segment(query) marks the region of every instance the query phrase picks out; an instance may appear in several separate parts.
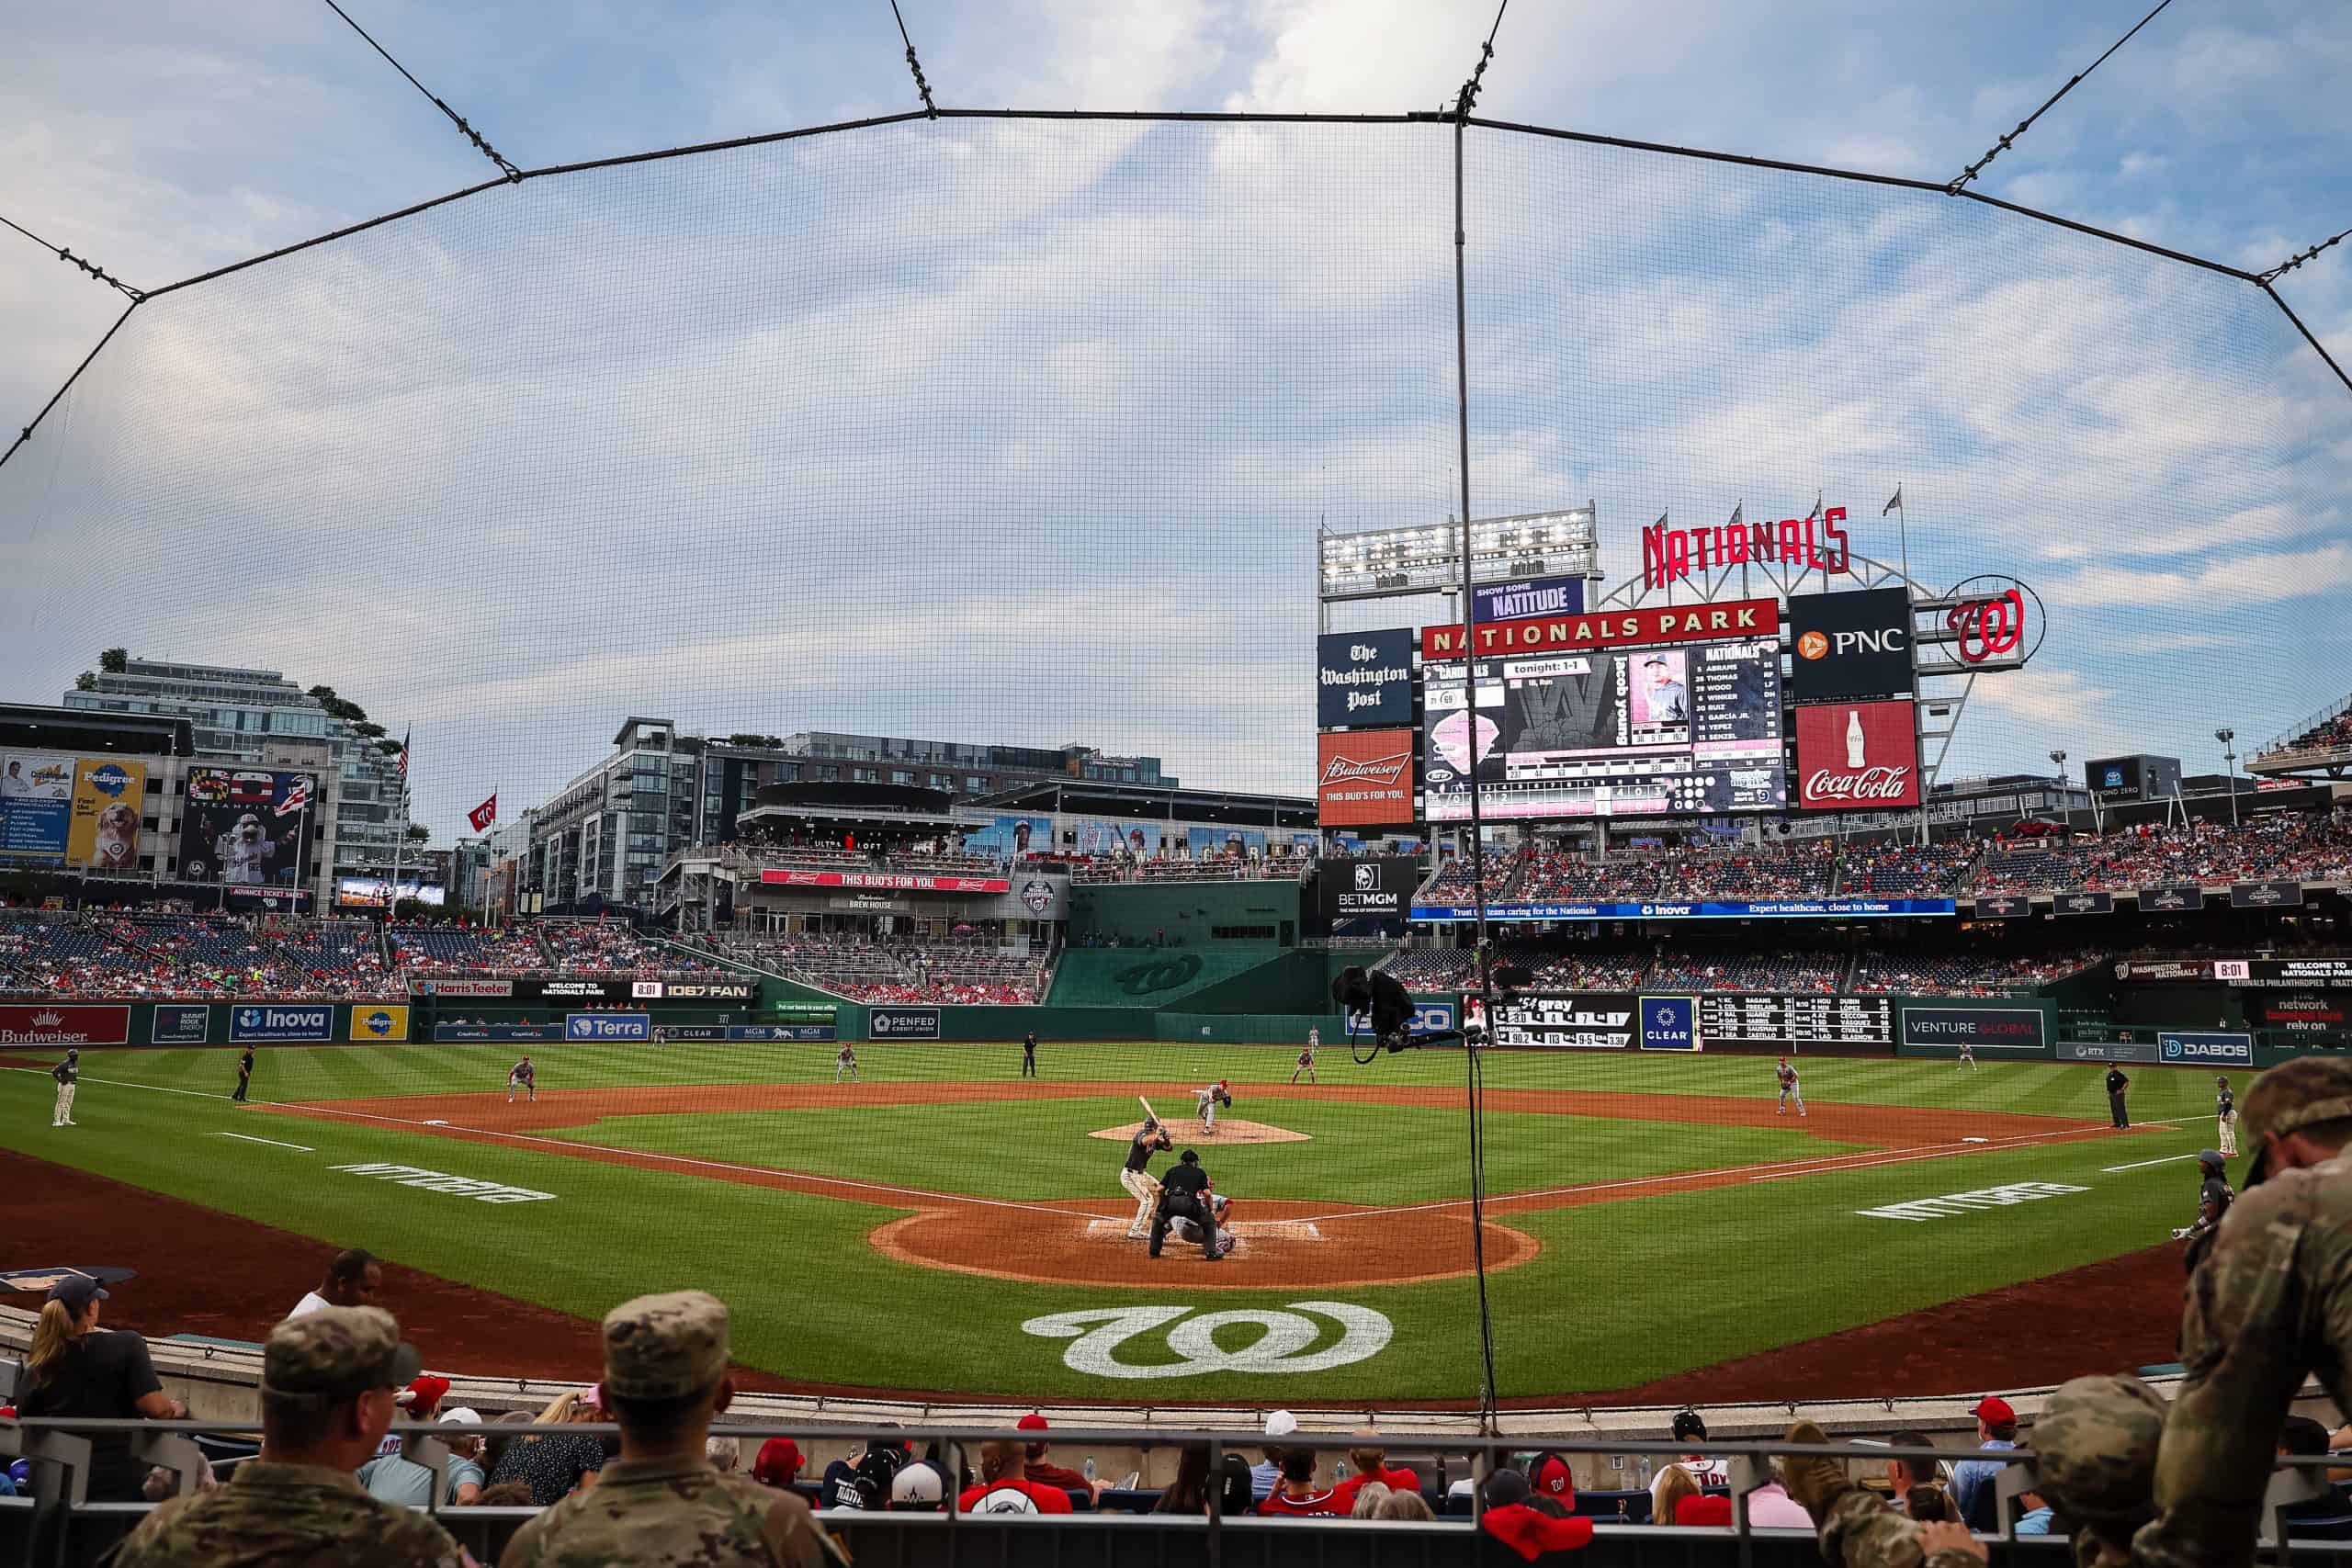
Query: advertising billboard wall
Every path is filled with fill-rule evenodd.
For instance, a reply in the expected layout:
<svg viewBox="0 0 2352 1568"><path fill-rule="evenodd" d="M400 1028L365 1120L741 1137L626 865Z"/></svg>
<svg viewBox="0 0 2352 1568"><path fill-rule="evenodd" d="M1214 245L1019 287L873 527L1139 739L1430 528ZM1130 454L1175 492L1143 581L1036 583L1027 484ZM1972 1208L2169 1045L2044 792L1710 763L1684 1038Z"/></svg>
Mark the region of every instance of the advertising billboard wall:
<svg viewBox="0 0 2352 1568"><path fill-rule="evenodd" d="M1493 1010L1490 1031L1494 1044L1507 1048L1625 1050L1636 1045L1640 1033L1636 997L1628 994L1576 992L1553 995L1530 994Z"/></svg>
<svg viewBox="0 0 2352 1568"><path fill-rule="evenodd" d="M1414 817L1413 732L1408 728L1319 734L1317 740L1317 819L1326 826L1372 826L1411 822Z"/></svg>
<svg viewBox="0 0 2352 1568"><path fill-rule="evenodd" d="M307 772L190 768L186 806L182 818L179 875L183 881L242 887L292 889L310 866L306 843L316 795L315 777Z"/></svg>
<svg viewBox="0 0 2352 1568"><path fill-rule="evenodd" d="M1792 641L1792 691L1796 703L1883 699L1912 691L1914 682L1908 590L1900 587L1844 593L1823 592L1793 596L1788 605Z"/></svg>
<svg viewBox="0 0 2352 1568"><path fill-rule="evenodd" d="M2037 1009L1903 1007L1902 1011L1903 1043L1910 1047L1957 1052L1962 1046L1987 1050L2020 1050L2041 1054L2047 1046L2045 1015Z"/></svg>
<svg viewBox="0 0 2352 1568"><path fill-rule="evenodd" d="M335 902L339 907L385 908L391 895L390 878L345 876L337 878ZM430 907L440 907L446 903L447 888L443 886L402 878L398 896L401 902L413 902Z"/></svg>
<svg viewBox="0 0 2352 1568"><path fill-rule="evenodd" d="M1324 861L1315 871L1319 913L1326 925L1363 919L1400 922L1421 874L1418 861L1405 857L1379 857L1355 860Z"/></svg>
<svg viewBox="0 0 2352 1568"><path fill-rule="evenodd" d="M640 1012L592 1012L567 1014L563 1037L568 1041L629 1042L650 1041L652 1037L650 1015Z"/></svg>
<svg viewBox="0 0 2352 1568"><path fill-rule="evenodd" d="M1267 848L1267 831L1261 829L1193 827L1187 829L1187 847L1193 859L1203 859L1219 855L1263 858Z"/></svg>
<svg viewBox="0 0 2352 1568"><path fill-rule="evenodd" d="M1838 702L1798 707L1795 714L1797 786L1795 805L1803 810L1846 810L1915 807L1919 804L1919 771L1913 705L1906 700L1861 703Z"/></svg>
<svg viewBox="0 0 2352 1568"><path fill-rule="evenodd" d="M239 1005L231 1011L230 1043L321 1043L332 1040L334 1008L329 1004L276 1005Z"/></svg>
<svg viewBox="0 0 2352 1568"><path fill-rule="evenodd" d="M2167 1065L2209 1065L2249 1066L2253 1065L2252 1036L2245 1032L2159 1032L2157 1043L2162 1061Z"/></svg>
<svg viewBox="0 0 2352 1568"><path fill-rule="evenodd" d="M75 758L52 753L10 750L0 753L0 860L60 863L66 855L74 784Z"/></svg>
<svg viewBox="0 0 2352 1568"><path fill-rule="evenodd" d="M1586 579L1575 576L1559 576L1475 587L1477 618L1481 624L1581 614L1585 608Z"/></svg>
<svg viewBox="0 0 2352 1568"><path fill-rule="evenodd" d="M128 1043L131 1010L127 1005L0 1005L0 1045L72 1047Z"/></svg>
<svg viewBox="0 0 2352 1568"><path fill-rule="evenodd" d="M875 1006L868 1010L868 1036L875 1041L904 1039L936 1040L941 1038L941 1010L935 1007L895 1007Z"/></svg>
<svg viewBox="0 0 2352 1568"><path fill-rule="evenodd" d="M76 762L65 857L71 866L100 874L130 874L139 870L147 767L143 761L100 758L80 760Z"/></svg>
<svg viewBox="0 0 2352 1568"><path fill-rule="evenodd" d="M1051 819L1043 816L996 815L989 824L966 830L962 845L967 852L1018 858L1035 853L1046 853L1054 849Z"/></svg>
<svg viewBox="0 0 2352 1568"><path fill-rule="evenodd" d="M1413 651L1416 633L1409 628L1322 635L1317 638L1317 722L1320 727L1409 724L1413 716Z"/></svg>

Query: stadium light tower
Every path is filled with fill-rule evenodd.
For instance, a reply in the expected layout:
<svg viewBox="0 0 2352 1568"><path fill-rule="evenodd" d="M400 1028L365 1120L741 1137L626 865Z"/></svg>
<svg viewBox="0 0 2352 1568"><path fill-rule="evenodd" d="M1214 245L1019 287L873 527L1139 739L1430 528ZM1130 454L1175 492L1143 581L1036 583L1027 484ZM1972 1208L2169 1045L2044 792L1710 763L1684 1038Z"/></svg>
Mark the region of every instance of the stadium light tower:
<svg viewBox="0 0 2352 1568"><path fill-rule="evenodd" d="M2232 748L2234 739L2234 728L2224 727L2214 731L2215 737L2222 745L2225 763L2224 780L2229 791L2233 827L2239 826L2239 810L2234 774L2234 765L2236 755Z"/></svg>

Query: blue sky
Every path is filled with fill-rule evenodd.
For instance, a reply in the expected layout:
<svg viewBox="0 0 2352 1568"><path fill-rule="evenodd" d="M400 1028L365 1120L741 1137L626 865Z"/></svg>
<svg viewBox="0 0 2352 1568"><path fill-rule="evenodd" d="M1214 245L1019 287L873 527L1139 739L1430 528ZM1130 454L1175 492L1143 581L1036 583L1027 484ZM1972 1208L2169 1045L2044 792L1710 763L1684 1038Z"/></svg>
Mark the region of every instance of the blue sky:
<svg viewBox="0 0 2352 1568"><path fill-rule="evenodd" d="M1156 750L1193 783L1303 789L1312 773L1309 562L1316 517L1351 525L1442 519L1457 492L1444 133L962 123L532 183L148 307L0 482L0 532L17 558L0 613L29 631L6 693L49 700L104 646L274 664L419 728L425 814L443 830L491 784L526 804L596 754L623 714L650 711L710 729L835 728ZM1980 687L1954 772L2152 745L2209 767L2216 723L2266 739L2352 684L2352 400L2252 289L1961 203L1487 133L1471 145L1474 509L1486 515L1595 498L1618 578L1645 521L1803 512L1817 491L1867 520L1905 482L1922 576L2015 570L2053 606L2052 640L2032 672ZM322 6L284 3L215 14L110 4L29 16L0 75L0 212L147 287L480 180L490 165ZM1562 13L1519 0L1480 104L1493 118L1947 179L2138 17L2119 7L1655 5ZM2182 0L1991 166L1984 190L2257 268L2352 222L2352 12ZM899 110L913 100L888 6L643 9L402 5L356 13L516 164L537 166ZM962 107L1394 110L1435 107L1467 73L1490 9L1374 0L923 5L906 15L940 102ZM0 421L20 423L104 330L120 301L20 240L0 239ZM2341 358L2352 350L2352 267L2340 246L2281 288Z"/></svg>

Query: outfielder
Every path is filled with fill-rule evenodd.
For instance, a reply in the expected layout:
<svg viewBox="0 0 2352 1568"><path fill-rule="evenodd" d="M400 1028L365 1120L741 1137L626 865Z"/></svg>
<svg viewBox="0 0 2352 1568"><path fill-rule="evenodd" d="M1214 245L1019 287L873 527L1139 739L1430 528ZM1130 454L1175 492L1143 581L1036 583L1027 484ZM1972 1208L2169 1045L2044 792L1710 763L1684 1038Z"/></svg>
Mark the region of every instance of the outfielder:
<svg viewBox="0 0 2352 1568"><path fill-rule="evenodd" d="M1301 1072L1305 1073L1310 1085L1316 1083L1316 1055L1319 1047L1319 1030L1310 1029L1307 1042L1298 1057L1296 1066L1290 1082L1295 1086Z"/></svg>
<svg viewBox="0 0 2352 1568"><path fill-rule="evenodd" d="M861 1081L853 1045L845 1041L837 1052L835 1081L840 1083L845 1076L849 1081L856 1082Z"/></svg>
<svg viewBox="0 0 2352 1568"><path fill-rule="evenodd" d="M1960 1045L1957 1070L1975 1070L1977 1066L1973 1052L1973 1043L1964 1042Z"/></svg>
<svg viewBox="0 0 2352 1568"><path fill-rule="evenodd" d="M1798 1114L1802 1117L1807 1116L1797 1071L1791 1064L1787 1055L1780 1058L1776 1070L1779 1092L1776 1114L1785 1114L1790 1101L1793 1098Z"/></svg>
<svg viewBox="0 0 2352 1568"><path fill-rule="evenodd" d="M536 1103L536 1086L535 1070L529 1055L526 1055L510 1069L506 1098L507 1103L512 1105L518 1087L526 1092L529 1103Z"/></svg>
<svg viewBox="0 0 2352 1568"><path fill-rule="evenodd" d="M2238 1152L2236 1138L2237 1115L2233 1090L2226 1076L2217 1076L2217 1114L2219 1125L2220 1154L2233 1157Z"/></svg>
<svg viewBox="0 0 2352 1568"><path fill-rule="evenodd" d="M1148 1119L1131 1139L1129 1150L1119 1179L1124 1190L1136 1200L1136 1208L1127 1235L1128 1239L1148 1239L1151 1219L1159 1201L1162 1184L1148 1174L1148 1166L1153 1154L1171 1150L1173 1142L1156 1119Z"/></svg>
<svg viewBox="0 0 2352 1568"><path fill-rule="evenodd" d="M1220 1079L1216 1083L1195 1090L1196 1112L1200 1121L1204 1136L1213 1136L1217 1109L1221 1105L1229 1109L1233 1102L1227 1080Z"/></svg>
<svg viewBox="0 0 2352 1568"><path fill-rule="evenodd" d="M69 1048L63 1060L52 1066L51 1075L58 1086L56 1095L52 1126L76 1126L71 1116L78 1077L78 1049Z"/></svg>

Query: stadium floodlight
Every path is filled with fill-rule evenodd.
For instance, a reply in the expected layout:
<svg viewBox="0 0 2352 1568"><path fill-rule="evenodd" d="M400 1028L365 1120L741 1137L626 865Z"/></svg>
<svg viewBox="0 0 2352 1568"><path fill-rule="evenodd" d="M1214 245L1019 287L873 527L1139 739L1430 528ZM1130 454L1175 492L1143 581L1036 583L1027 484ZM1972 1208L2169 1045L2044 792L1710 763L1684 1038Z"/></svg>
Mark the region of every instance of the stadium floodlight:
<svg viewBox="0 0 2352 1568"><path fill-rule="evenodd" d="M2221 728L2214 732L2216 739L2222 744L2225 763L2224 783L2229 792L2233 827L2239 826L2239 809L2234 772L2236 755L2232 748L2234 738L2234 728Z"/></svg>
<svg viewBox="0 0 2352 1568"><path fill-rule="evenodd" d="M1459 589L1460 525L1447 524L1322 536L1319 540L1318 592L1325 601L1364 599ZM1469 526L1472 582L1487 583L1536 576L1599 577L1596 506L1589 502L1580 506L1541 513L1472 521Z"/></svg>

